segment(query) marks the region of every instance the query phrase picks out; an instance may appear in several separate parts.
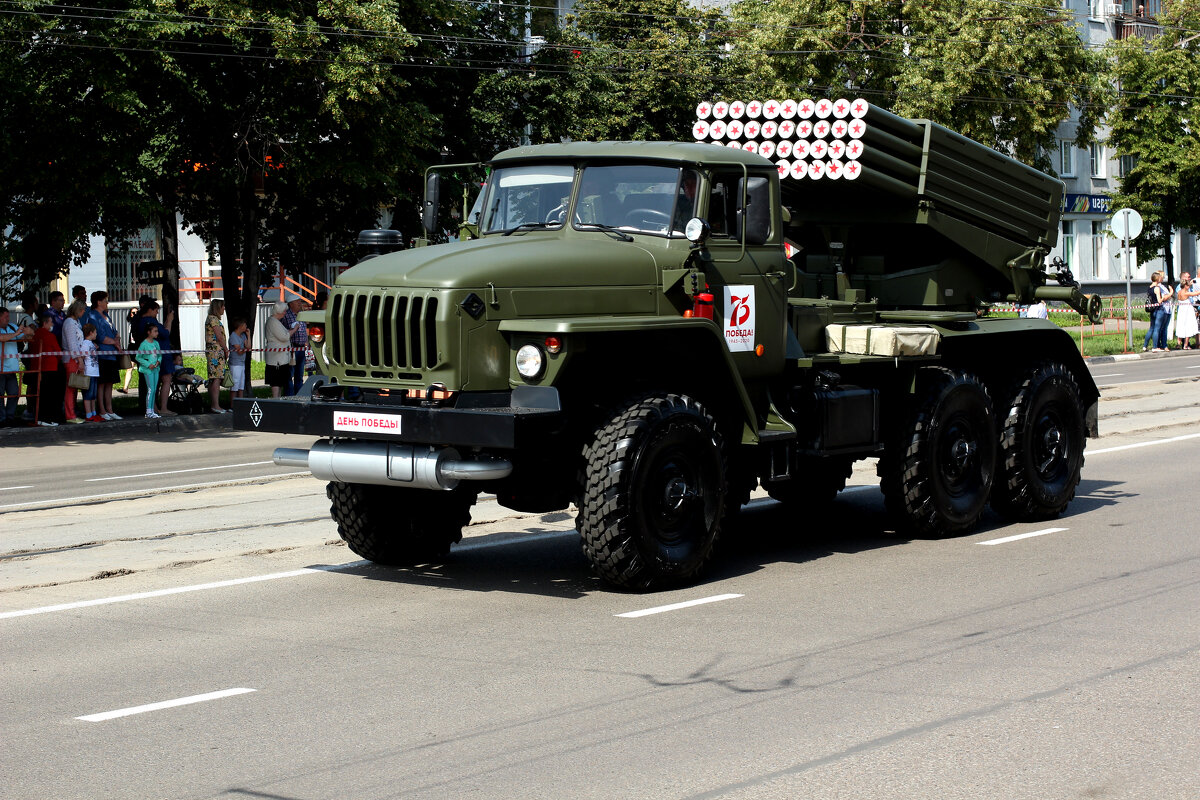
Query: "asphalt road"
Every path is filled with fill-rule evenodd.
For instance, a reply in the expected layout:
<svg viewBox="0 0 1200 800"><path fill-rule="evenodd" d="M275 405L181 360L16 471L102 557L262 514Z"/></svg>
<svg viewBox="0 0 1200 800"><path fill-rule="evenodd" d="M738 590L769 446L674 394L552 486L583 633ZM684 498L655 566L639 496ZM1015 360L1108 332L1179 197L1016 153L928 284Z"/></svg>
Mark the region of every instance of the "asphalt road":
<svg viewBox="0 0 1200 800"><path fill-rule="evenodd" d="M1197 467L1197 383L1178 358L1138 360L1102 406L1102 439L1091 440L1079 496L1061 520L1008 526L990 514L972 536L936 541L903 539L891 531L871 472L859 469L828 515L799 517L764 499L749 506L712 572L698 586L646 596L607 591L588 572L568 514L512 515L481 502L468 536L446 563L411 571L362 564L335 540L319 482L306 477L219 481L222 485L0 509L0 651L5 677L0 687L0 796L7 798L565 798L1194 798L1200 795L1200 703L1194 690L1200 679L1200 526L1192 509ZM253 462L261 440L191 434L162 452L198 467ZM99 443L22 451L29 473L48 473L44 496L90 490L54 473L67 457L89 462ZM1166 379L1148 377L1156 361L1175 362Z"/></svg>
<svg viewBox="0 0 1200 800"><path fill-rule="evenodd" d="M1113 362L1089 363L1089 368L1098 385L1102 390L1106 387L1117 386L1137 382L1167 380L1178 378L1200 378L1200 351L1194 350L1186 352L1173 352L1169 354L1152 356L1118 356Z"/></svg>
<svg viewBox="0 0 1200 800"><path fill-rule="evenodd" d="M5 643L1 764L7 798L190 797L346 798L551 797L1193 798L1200 794L1197 682L1200 678L1199 531L1191 516L1159 512L1179 504L1178 473L1196 471L1195 444L1176 442L1091 455L1079 497L1066 517L1051 524L1005 526L992 518L973 536L941 541L905 541L890 534L876 491L849 491L824 519L794 519L770 502L751 508L715 572L699 587L647 596L603 591L591 577L573 539L536 519L520 522L528 538L485 540L441 566L411 572L361 565L329 546L291 550L253 580L124 599L117 578L104 605L37 606L55 587L24 592L30 613L0 615ZM704 599L709 602L632 617L619 615Z"/></svg>
<svg viewBox="0 0 1200 800"><path fill-rule="evenodd" d="M110 435L77 441L38 438L39 429L22 431L23 437L6 439L0 467L0 512L42 504L71 504L134 494L144 494L168 488L202 487L218 483L244 481L298 473L296 469L276 466L270 459L275 447L306 447L309 442L290 436L215 429L199 431L177 430L151 436L114 429Z"/></svg>

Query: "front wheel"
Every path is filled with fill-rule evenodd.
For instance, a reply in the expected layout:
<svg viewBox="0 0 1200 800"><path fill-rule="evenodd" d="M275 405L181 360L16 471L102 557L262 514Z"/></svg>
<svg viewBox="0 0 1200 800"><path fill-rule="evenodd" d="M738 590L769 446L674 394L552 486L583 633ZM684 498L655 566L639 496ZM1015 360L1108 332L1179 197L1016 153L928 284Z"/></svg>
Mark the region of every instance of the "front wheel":
<svg viewBox="0 0 1200 800"><path fill-rule="evenodd" d="M629 402L598 429L593 441L585 448L585 485L576 522L586 556L603 579L617 587L646 590L684 581L697 575L710 557L719 534L727 496L726 466L720 436L713 419L696 399L676 394L649 395Z"/></svg>
<svg viewBox="0 0 1200 800"><path fill-rule="evenodd" d="M476 498L476 492L459 488L450 492L375 485L329 482L326 492L331 502L331 515L337 526L339 534L353 552L366 559L380 564L404 566L422 563L445 556L453 543L460 541L462 529L470 522L470 509Z"/></svg>
<svg viewBox="0 0 1200 800"><path fill-rule="evenodd" d="M1070 371L1060 363L1045 363L1034 368L1011 394L999 439L1000 466L991 504L1002 516L1017 520L1051 519L1061 514L1074 497L1083 465L1086 427L1077 383Z"/></svg>

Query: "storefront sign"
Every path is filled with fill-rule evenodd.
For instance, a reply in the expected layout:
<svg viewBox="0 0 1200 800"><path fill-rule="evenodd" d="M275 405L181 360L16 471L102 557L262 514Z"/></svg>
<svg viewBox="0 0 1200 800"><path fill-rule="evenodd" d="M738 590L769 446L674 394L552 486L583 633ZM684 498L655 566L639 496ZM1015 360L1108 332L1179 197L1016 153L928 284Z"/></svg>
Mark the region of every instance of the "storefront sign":
<svg viewBox="0 0 1200 800"><path fill-rule="evenodd" d="M1107 216L1111 214L1111 202L1109 196L1078 194L1065 194L1064 199L1063 213L1076 214L1093 214Z"/></svg>

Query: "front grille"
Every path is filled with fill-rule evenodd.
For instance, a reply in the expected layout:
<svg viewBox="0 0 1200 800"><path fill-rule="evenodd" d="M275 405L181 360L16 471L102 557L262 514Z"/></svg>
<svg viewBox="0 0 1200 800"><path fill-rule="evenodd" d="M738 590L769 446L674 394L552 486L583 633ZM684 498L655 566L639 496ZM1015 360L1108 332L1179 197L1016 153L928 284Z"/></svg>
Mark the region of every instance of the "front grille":
<svg viewBox="0 0 1200 800"><path fill-rule="evenodd" d="M376 290L337 290L332 300L330 316L330 341L332 361L351 371L370 370L373 377L390 377L392 370L412 370L431 369L436 366L438 351L436 325L438 298L430 294L406 293Z"/></svg>

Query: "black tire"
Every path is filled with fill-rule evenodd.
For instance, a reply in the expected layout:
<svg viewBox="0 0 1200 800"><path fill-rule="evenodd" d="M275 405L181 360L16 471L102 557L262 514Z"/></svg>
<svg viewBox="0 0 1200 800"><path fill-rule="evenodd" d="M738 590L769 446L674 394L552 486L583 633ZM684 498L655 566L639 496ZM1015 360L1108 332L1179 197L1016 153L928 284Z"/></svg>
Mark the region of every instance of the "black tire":
<svg viewBox="0 0 1200 800"><path fill-rule="evenodd" d="M448 553L451 545L461 540L462 529L470 522L470 511L477 493L459 488L450 492L331 482L327 486L327 494L331 501L331 515L337 526L339 534L353 552L368 560L385 565L412 565L443 557Z"/></svg>
<svg viewBox="0 0 1200 800"><path fill-rule="evenodd" d="M918 394L912 410L891 443L879 466L881 485L889 510L917 535L938 537L967 532L976 525L986 507L993 484L996 459L997 439L994 413L987 390L974 375L938 368L923 370L918 376Z"/></svg>
<svg viewBox="0 0 1200 800"><path fill-rule="evenodd" d="M584 450L585 484L576 521L585 555L604 580L623 589L645 590L679 583L697 576L710 557L721 530L727 495L727 472L721 437L713 419L696 400L679 394L648 395L629 402L598 429L594 439Z"/></svg>
<svg viewBox="0 0 1200 800"><path fill-rule="evenodd" d="M791 478L778 481L763 481L762 485L772 499L799 509L818 509L828 506L845 487L852 470L853 462L843 459L833 458L813 459L799 459Z"/></svg>
<svg viewBox="0 0 1200 800"><path fill-rule="evenodd" d="M1017 520L1039 520L1055 518L1063 512L1075 495L1084 461L1086 426L1077 383L1070 371L1061 363L1045 363L1034 368L1011 393L999 437L998 473L992 496L992 507L1006 518Z"/></svg>

